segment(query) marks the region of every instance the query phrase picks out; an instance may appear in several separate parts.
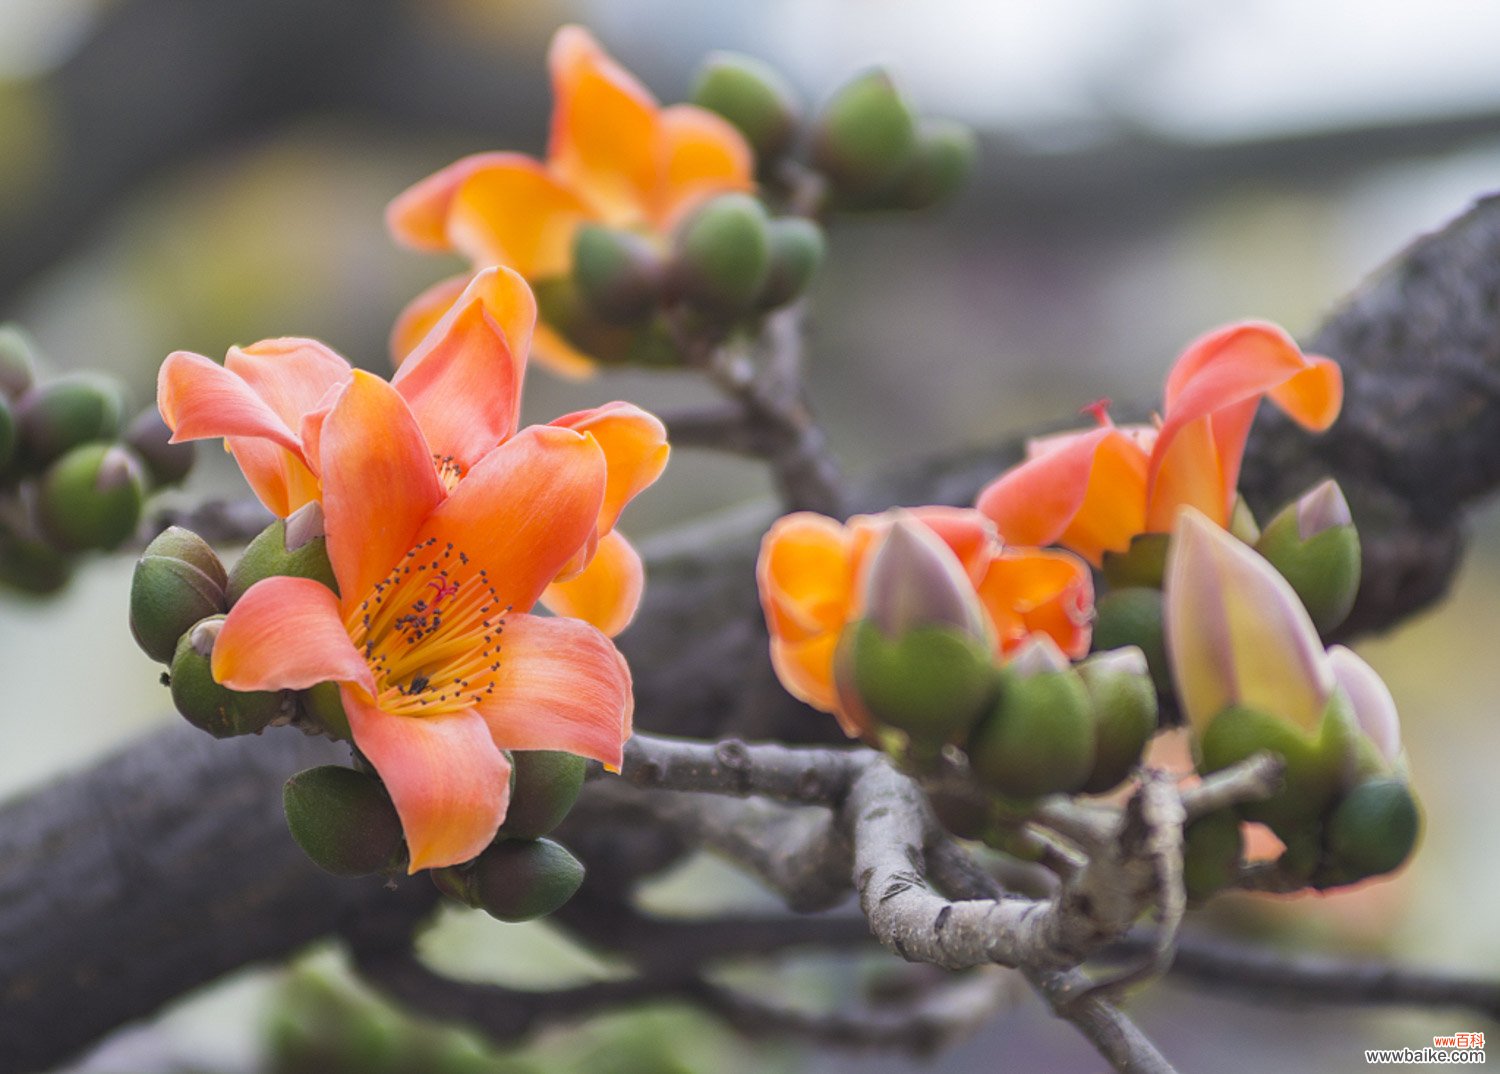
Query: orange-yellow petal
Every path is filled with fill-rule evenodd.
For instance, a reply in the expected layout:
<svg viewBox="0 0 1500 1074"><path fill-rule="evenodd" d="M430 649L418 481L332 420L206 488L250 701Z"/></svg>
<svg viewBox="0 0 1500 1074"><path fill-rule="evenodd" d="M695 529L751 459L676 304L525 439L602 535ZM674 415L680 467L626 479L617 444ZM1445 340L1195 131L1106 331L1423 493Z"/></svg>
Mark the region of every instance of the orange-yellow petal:
<svg viewBox="0 0 1500 1074"><path fill-rule="evenodd" d="M761 601L772 637L794 643L841 631L850 616L854 598L850 531L832 519L812 512L797 512L777 520L763 539L757 565L757 577ZM831 705L831 677L825 676L829 682L827 697Z"/></svg>
<svg viewBox="0 0 1500 1074"><path fill-rule="evenodd" d="M405 401L387 382L367 372L356 371L321 425L320 454L328 554L347 607L360 603L415 544L416 532L442 500L445 492L435 470L431 452Z"/></svg>
<svg viewBox="0 0 1500 1074"><path fill-rule="evenodd" d="M401 820L410 855L409 873L465 862L478 855L492 841L508 807L511 765L493 742L483 719L473 710L417 717L389 714L348 688L340 689L355 744L375 768L384 783Z"/></svg>
<svg viewBox="0 0 1500 1074"><path fill-rule="evenodd" d="M793 696L819 710L835 715L846 734L856 738L863 730L857 720L850 719L840 702L834 680L834 658L840 635L834 631L803 640L791 641L772 636L770 652L773 667L783 687Z"/></svg>
<svg viewBox="0 0 1500 1074"><path fill-rule="evenodd" d="M417 183L396 197L386 208L386 220L389 231L397 241L411 248L430 251L445 251L452 248L448 232L448 219L453 200L458 190L468 178L478 171L497 165L504 166L516 158L518 154L502 152L485 152L464 157Z"/></svg>
<svg viewBox="0 0 1500 1074"><path fill-rule="evenodd" d="M628 626L638 608L644 585L644 569L639 555L630 543L615 530L600 538L594 555L582 571L562 581L555 581L546 588L540 602L555 614L588 622L610 637L617 635Z"/></svg>
<svg viewBox="0 0 1500 1074"><path fill-rule="evenodd" d="M224 442L258 499L274 514L283 518L308 503L321 498L321 485L317 476L305 461L305 450L293 451L269 440L256 437L227 436Z"/></svg>
<svg viewBox="0 0 1500 1074"><path fill-rule="evenodd" d="M599 520L600 535L612 530L625 506L638 494L657 480L666 466L670 452L666 428L657 417L631 404L617 401L603 406L573 413L557 419L550 424L593 436L605 454L608 476L604 503Z"/></svg>
<svg viewBox="0 0 1500 1074"><path fill-rule="evenodd" d="M302 689L327 681L355 683L368 694L376 689L371 671L350 639L340 616L338 598L323 583L303 578L272 576L252 585L233 606L214 644L210 667L216 680L234 690Z"/></svg>
<svg viewBox="0 0 1500 1074"><path fill-rule="evenodd" d="M437 282L422 292L399 313L392 330L388 344L393 367L399 369L403 362L452 308L467 287L470 278L466 273Z"/></svg>
<svg viewBox="0 0 1500 1074"><path fill-rule="evenodd" d="M479 568L485 569L499 603L518 613L528 611L551 581L587 542L594 538L606 482L605 455L594 440L573 431L549 426L530 426L482 458L424 524L416 542L432 539L443 545L450 542Z"/></svg>
<svg viewBox="0 0 1500 1074"><path fill-rule="evenodd" d="M531 280L564 274L571 266L573 236L579 223L593 213L571 188L535 160L511 153L505 161L491 164L470 174L453 194L447 224L450 243L479 266L506 264Z"/></svg>
<svg viewBox="0 0 1500 1074"><path fill-rule="evenodd" d="M1192 506L1220 526L1228 525L1235 487L1228 483L1225 461L1220 454L1211 419L1205 417L1178 429L1170 439L1160 439L1152 461L1157 470L1149 493L1146 528L1154 532L1169 532L1181 507Z"/></svg>
<svg viewBox="0 0 1500 1074"><path fill-rule="evenodd" d="M630 736L634 702L628 666L611 641L595 628L576 620L511 614L505 621L500 670L492 693L487 693L477 706L497 746L506 749L536 749L559 750L590 757L616 769L621 765L623 742Z"/></svg>
<svg viewBox="0 0 1500 1074"><path fill-rule="evenodd" d="M692 105L675 105L663 109L659 115L658 151L661 182L656 194L653 214L654 222L660 231L670 230L678 220L706 197L725 192L754 190L754 159L752 151L736 127L719 115Z"/></svg>
<svg viewBox="0 0 1500 1074"><path fill-rule="evenodd" d="M543 322L537 324L531 351L531 358L558 376L573 380L582 380L596 375L598 368L597 362L571 344L556 330Z"/></svg>
<svg viewBox="0 0 1500 1074"><path fill-rule="evenodd" d="M1035 632L1048 634L1071 660L1081 658L1089 649L1093 611L1093 578L1085 562L1068 553L1026 548L1008 548L993 560L977 591L995 626L999 649L1006 652Z"/></svg>
<svg viewBox="0 0 1500 1074"><path fill-rule="evenodd" d="M159 370L157 400L161 415L173 432L172 442L233 436L262 438L298 453L301 445L292 426L240 376L202 355L179 351L168 356Z"/></svg>
<svg viewBox="0 0 1500 1074"><path fill-rule="evenodd" d="M1269 396L1276 405L1300 424L1313 431L1323 431L1330 427L1339 414L1343 398L1343 380L1340 366L1334 360L1321 356L1309 356L1310 367L1296 374L1280 385L1272 389Z"/></svg>

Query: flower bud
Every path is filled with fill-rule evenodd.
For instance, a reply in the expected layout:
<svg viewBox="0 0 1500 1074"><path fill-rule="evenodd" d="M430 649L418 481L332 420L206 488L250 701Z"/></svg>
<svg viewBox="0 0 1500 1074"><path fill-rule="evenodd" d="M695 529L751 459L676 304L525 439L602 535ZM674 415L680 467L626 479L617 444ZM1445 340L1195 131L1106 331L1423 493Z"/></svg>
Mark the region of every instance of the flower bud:
<svg viewBox="0 0 1500 1074"><path fill-rule="evenodd" d="M212 676L210 662L213 646L223 623L223 615L204 619L182 635L171 663L170 686L172 699L179 712L193 725L219 738L260 732L282 715L283 706L280 693L271 691L240 692L222 686Z"/></svg>
<svg viewBox="0 0 1500 1074"><path fill-rule="evenodd" d="M767 216L760 202L750 194L729 193L708 201L687 219L674 238L673 278L684 300L706 312L720 317L731 318L749 311L767 283L770 265L770 242Z"/></svg>
<svg viewBox="0 0 1500 1074"><path fill-rule="evenodd" d="M299 700L304 716L331 738L346 741L352 741L352 735L338 683L324 681L299 693Z"/></svg>
<svg viewBox="0 0 1500 1074"><path fill-rule="evenodd" d="M329 873L347 878L405 868L405 848L401 821L381 781L372 775L341 766L327 765L300 772L286 782L282 799L287 823L293 838L313 862Z"/></svg>
<svg viewBox="0 0 1500 1074"><path fill-rule="evenodd" d="M176 485L185 479L195 460L195 446L194 442L170 443L172 432L154 406L142 411L128 426L122 441L134 451L144 463L153 487Z"/></svg>
<svg viewBox="0 0 1500 1074"><path fill-rule="evenodd" d="M10 534L0 527L0 583L10 587L17 592L33 596L48 596L61 590L71 578L73 567L72 558L56 549L52 545L33 536Z"/></svg>
<svg viewBox="0 0 1500 1074"><path fill-rule="evenodd" d="M96 441L110 440L119 433L123 406L118 386L110 379L88 374L73 374L32 388L18 400L16 409L22 462L31 470L39 471L74 447Z"/></svg>
<svg viewBox="0 0 1500 1074"><path fill-rule="evenodd" d="M548 839L531 840L502 840L491 845L472 862L465 865L432 870L433 882L446 894L472 907L482 909L499 920L514 922L531 920L551 913L566 903L578 889L584 877L584 867L566 848Z"/></svg>
<svg viewBox="0 0 1500 1074"><path fill-rule="evenodd" d="M536 839L551 832L567 815L582 790L588 762L582 757L562 751L518 750L513 753L513 782L509 807L498 834L513 839Z"/></svg>
<svg viewBox="0 0 1500 1074"><path fill-rule="evenodd" d="M1170 695L1172 684L1170 667L1166 653L1163 618L1163 595L1159 589L1143 587L1130 587L1111 591L1098 600L1092 638L1093 647L1097 652L1129 647L1138 648L1146 658L1153 683L1161 694Z"/></svg>
<svg viewBox="0 0 1500 1074"><path fill-rule="evenodd" d="M690 97L693 103L721 115L737 128L749 143L762 167L788 149L796 134L800 111L794 91L778 71L758 59L734 52L719 51L709 54L700 69Z"/></svg>
<svg viewBox="0 0 1500 1074"><path fill-rule="evenodd" d="M1399 778L1382 777L1359 783L1339 803L1329 818L1326 830L1329 878L1335 883L1347 883L1393 871L1406 861L1416 843L1420 829L1420 815L1415 801L1406 783Z"/></svg>
<svg viewBox="0 0 1500 1074"><path fill-rule="evenodd" d="M632 231L585 224L576 232L573 255L573 278L579 293L595 315L609 324L627 324L644 319L655 307L661 295L664 268L662 256L647 238Z"/></svg>
<svg viewBox="0 0 1500 1074"><path fill-rule="evenodd" d="M1104 551L1102 558L1102 572L1112 589L1143 587L1160 590L1163 584L1166 557L1170 544L1170 533L1141 533L1131 538L1128 550L1124 552Z"/></svg>
<svg viewBox="0 0 1500 1074"><path fill-rule="evenodd" d="M1401 764L1401 745L1399 719L1394 699L1385 683L1368 663L1344 646L1332 646L1328 651L1328 659L1336 681L1349 705L1356 726L1369 747L1361 757L1366 774L1386 774Z"/></svg>
<svg viewBox="0 0 1500 1074"><path fill-rule="evenodd" d="M66 549L114 549L130 537L138 526L145 497L144 469L135 455L119 445L92 443L70 450L47 469L38 486L37 510L39 522L45 534Z"/></svg>
<svg viewBox="0 0 1500 1074"><path fill-rule="evenodd" d="M151 542L135 566L131 584L129 626L139 647L155 661L170 663L180 638L196 622L227 610L224 569L211 548L197 534L172 526Z"/></svg>
<svg viewBox="0 0 1500 1074"><path fill-rule="evenodd" d="M770 221L768 226L769 244L769 271L756 305L764 309L777 308L790 302L801 295L811 282L823 258L826 246L822 230L815 222L800 217L782 217Z"/></svg>
<svg viewBox="0 0 1500 1074"><path fill-rule="evenodd" d="M978 153L978 142L973 130L965 124L951 119L926 118L919 122L916 133L916 143L911 164L901 183L895 201L902 208L919 209L935 206L952 198L966 183L973 170Z"/></svg>
<svg viewBox="0 0 1500 1074"><path fill-rule="evenodd" d="M1083 661L1076 669L1091 702L1095 729L1095 757L1093 769L1082 790L1091 794L1104 793L1121 783L1136 766L1147 743L1157 730L1158 710L1156 691L1152 683L1146 658L1140 648L1128 647L1099 653Z"/></svg>
<svg viewBox="0 0 1500 1074"><path fill-rule="evenodd" d="M923 626L948 626L977 639L986 637L984 613L972 582L954 552L933 531L910 514L898 511L867 570L863 584L863 604L866 616L889 638L898 638L913 629Z"/></svg>
<svg viewBox="0 0 1500 1074"><path fill-rule="evenodd" d="M251 541L228 574L227 596L231 607L255 583L271 576L286 576L312 579L321 582L337 593L337 583L327 556L322 506L313 500L284 519L277 519Z"/></svg>
<svg viewBox="0 0 1500 1074"><path fill-rule="evenodd" d="M814 128L813 161L841 193L857 197L874 195L898 180L912 163L917 144L916 125L913 115L886 70L874 69L855 77L838 90L819 115Z"/></svg>
<svg viewBox="0 0 1500 1074"><path fill-rule="evenodd" d="M1284 576L1302 601L1319 632L1325 634L1345 620L1356 598L1361 575L1361 547L1349 508L1337 482L1327 480L1278 513L1264 529L1255 548Z"/></svg>
<svg viewBox="0 0 1500 1074"><path fill-rule="evenodd" d="M1220 810L1202 817L1188 825L1184 831L1183 864L1183 881L1188 900L1198 903L1232 884L1244 850L1241 822L1232 810Z"/></svg>
<svg viewBox="0 0 1500 1074"><path fill-rule="evenodd" d="M1095 731L1089 696L1081 680L1049 636L1033 634L1002 671L999 699L975 730L967 747L971 766L978 783L994 792L1016 798L1030 798L1052 793L1078 791L1089 778L1095 762Z"/></svg>
<svg viewBox="0 0 1500 1074"><path fill-rule="evenodd" d="M13 400L18 399L35 384L37 347L31 336L15 324L0 324L0 395Z"/></svg>
<svg viewBox="0 0 1500 1074"><path fill-rule="evenodd" d="M17 425L11 404L4 395L0 393L0 475L3 475L15 458L18 441Z"/></svg>

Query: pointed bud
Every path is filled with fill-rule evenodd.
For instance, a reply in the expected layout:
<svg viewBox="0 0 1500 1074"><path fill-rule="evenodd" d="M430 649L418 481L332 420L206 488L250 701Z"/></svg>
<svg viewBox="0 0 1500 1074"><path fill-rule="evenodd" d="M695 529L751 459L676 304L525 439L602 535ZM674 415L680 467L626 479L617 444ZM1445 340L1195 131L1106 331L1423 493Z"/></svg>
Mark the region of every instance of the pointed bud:
<svg viewBox="0 0 1500 1074"><path fill-rule="evenodd" d="M0 395L13 400L18 399L35 384L38 349L30 335L15 324L0 324Z"/></svg>
<svg viewBox="0 0 1500 1074"><path fill-rule="evenodd" d="M1158 729L1158 709L1156 691L1151 679L1146 657L1139 648L1133 646L1098 653L1079 664L1077 671L1088 693L1095 725L1095 759L1093 769L1082 790L1090 794L1104 793L1122 782L1138 764L1145 746Z"/></svg>
<svg viewBox="0 0 1500 1074"><path fill-rule="evenodd" d="M212 676L210 662L213 647L223 623L223 616L215 616L199 622L181 637L171 663L170 674L171 697L179 712L192 724L219 738L255 733L263 730L284 714L280 693L268 691L239 692L220 685Z"/></svg>
<svg viewBox="0 0 1500 1074"><path fill-rule="evenodd" d="M1329 818L1326 831L1329 882L1348 883L1393 871L1406 861L1416 844L1421 828L1419 809L1404 780L1386 777L1368 780L1357 785L1344 797Z"/></svg>
<svg viewBox="0 0 1500 1074"><path fill-rule="evenodd" d="M1328 657L1336 680L1349 703L1356 726L1373 747L1383 770L1388 771L1399 763L1401 755L1401 739L1399 719L1394 699L1388 687L1371 666L1351 650L1340 644L1328 649Z"/></svg>
<svg viewBox="0 0 1500 1074"><path fill-rule="evenodd" d="M978 154L978 141L972 128L956 120L933 118L925 118L919 122L912 162L900 185L895 201L901 208L920 209L935 206L952 198L965 185L973 171Z"/></svg>
<svg viewBox="0 0 1500 1074"><path fill-rule="evenodd" d="M661 296L664 273L664 259L654 244L645 237L632 231L585 223L576 233L573 252L573 278L580 295L597 317L610 324L628 324L642 320L652 312Z"/></svg>
<svg viewBox="0 0 1500 1074"><path fill-rule="evenodd" d="M34 387L19 399L16 408L22 463L32 471L40 470L73 448L88 443L113 439L120 430L123 406L119 386L108 378L90 374L73 374Z"/></svg>
<svg viewBox="0 0 1500 1074"><path fill-rule="evenodd" d="M967 746L970 764L977 782L990 791L1013 798L1030 798L1052 793L1069 793L1079 790L1089 778L1095 762L1095 731L1089 696L1082 682L1053 641L1047 635L1031 635L1003 670L998 701L978 724Z"/></svg>
<svg viewBox="0 0 1500 1074"><path fill-rule="evenodd" d="M737 128L749 143L762 167L785 151L795 137L800 116L800 109L794 91L778 71L758 59L734 52L720 51L709 54L698 73L690 98L693 103L721 115Z"/></svg>
<svg viewBox="0 0 1500 1074"><path fill-rule="evenodd" d="M46 535L67 550L115 549L133 534L139 523L145 496L145 471L135 455L119 445L92 443L71 450L49 466L38 485L37 509L39 522Z"/></svg>
<svg viewBox="0 0 1500 1074"><path fill-rule="evenodd" d="M1221 810L1202 817L1187 826L1184 831L1183 864L1183 883L1188 900L1199 903L1233 883L1244 849L1240 819L1231 810Z"/></svg>
<svg viewBox="0 0 1500 1074"><path fill-rule="evenodd" d="M405 869L405 847L400 819L381 781L372 775L341 766L329 765L306 770L290 778L284 786L283 803L287 824L295 841L318 867L337 876L354 877Z"/></svg>
<svg viewBox="0 0 1500 1074"><path fill-rule="evenodd" d="M135 567L131 582L129 625L136 642L149 657L162 663L170 663L181 635L199 621L227 610L223 567L207 543L195 534L173 526L150 543Z"/></svg>
<svg viewBox="0 0 1500 1074"><path fill-rule="evenodd" d="M1361 547L1348 504L1336 482L1327 480L1278 513L1266 527L1255 547L1287 580L1302 601L1320 632L1326 633L1341 624L1353 606L1361 576Z"/></svg>
<svg viewBox="0 0 1500 1074"><path fill-rule="evenodd" d="M516 750L513 755L513 783L509 807L498 834L511 839L536 839L551 832L568 814L582 789L587 769L587 760L567 752L539 750Z"/></svg>
<svg viewBox="0 0 1500 1074"><path fill-rule="evenodd" d="M707 314L730 319L751 310L766 284L770 267L769 222L762 204L750 194L730 193L711 199L689 217L675 235L672 277L683 298Z"/></svg>
<svg viewBox="0 0 1500 1074"><path fill-rule="evenodd" d="M1129 549L1124 552L1104 551L1102 558L1102 572L1112 589L1139 587L1158 589L1162 587L1167 553L1170 545L1170 535L1162 533L1141 533L1131 538Z"/></svg>
<svg viewBox="0 0 1500 1074"><path fill-rule="evenodd" d="M912 113L887 72L876 68L853 78L838 90L820 112L814 127L813 164L828 177L840 193L863 199L874 195L894 184L911 165L917 146L916 122Z"/></svg>
<svg viewBox="0 0 1500 1074"><path fill-rule="evenodd" d="M171 431L154 406L142 411L127 427L123 440L144 462L152 484L156 487L176 485L185 479L194 462L196 445L192 442L170 443Z"/></svg>
<svg viewBox="0 0 1500 1074"><path fill-rule="evenodd" d="M499 920L513 922L532 920L549 914L562 906L576 893L584 878L584 868L573 855L558 843L545 839L532 840L503 840L493 844L471 863L431 871L434 883L447 895L469 906L481 909Z"/></svg>
<svg viewBox="0 0 1500 1074"><path fill-rule="evenodd" d="M1098 600L1092 638L1093 647L1097 652L1134 646L1144 654L1156 689L1164 695L1170 695L1172 688L1170 665L1166 653L1163 618L1163 594L1158 588L1128 587L1111 591Z"/></svg>
<svg viewBox="0 0 1500 1074"><path fill-rule="evenodd" d="M948 626L918 626L893 639L885 635L871 620L863 620L844 628L835 657L836 688L847 711L861 713L859 721L902 730L917 744L934 746L961 739L991 703L996 674L989 648L968 634Z"/></svg>
<svg viewBox="0 0 1500 1074"><path fill-rule="evenodd" d="M255 583L267 577L280 576L307 578L321 582L337 593L337 583L327 555L323 512L320 504L314 500L284 519L277 519L250 542L228 575L228 597L231 607Z"/></svg>
<svg viewBox="0 0 1500 1074"><path fill-rule="evenodd" d="M1179 703L1188 722L1199 732L1227 706L1237 705L1280 716L1305 735L1316 735L1335 684L1320 638L1299 598L1284 578L1261 556L1193 509L1182 510L1167 560L1165 598L1165 634Z"/></svg>
<svg viewBox="0 0 1500 1074"><path fill-rule="evenodd" d="M863 603L867 617L889 638L898 638L918 626L949 626L980 640L986 636L984 613L972 582L952 549L931 529L909 514L898 511L867 570L863 587Z"/></svg>
<svg viewBox="0 0 1500 1074"><path fill-rule="evenodd" d="M770 221L768 226L770 263L766 281L756 303L762 309L778 308L799 297L809 286L824 257L826 246L822 230L815 222L799 217L781 217Z"/></svg>

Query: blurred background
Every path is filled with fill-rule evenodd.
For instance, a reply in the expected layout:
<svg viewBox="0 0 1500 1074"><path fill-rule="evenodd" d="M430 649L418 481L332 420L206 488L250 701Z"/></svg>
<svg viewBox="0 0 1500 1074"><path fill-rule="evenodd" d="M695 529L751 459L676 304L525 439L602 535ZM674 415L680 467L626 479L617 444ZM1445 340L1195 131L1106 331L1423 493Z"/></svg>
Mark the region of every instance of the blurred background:
<svg viewBox="0 0 1500 1074"><path fill-rule="evenodd" d="M564 21L582 21L665 101L680 100L706 50L736 48L779 65L812 103L864 65L889 63L920 110L974 123L984 143L976 182L939 214L839 219L815 294L809 389L846 469L854 473L1067 417L1098 396L1149 401L1174 356L1192 336L1232 318L1269 317L1301 335L1366 273L1500 183L1500 6L1472 0L1246 0L1230 5L1174 0L725 0L0 0L0 320L17 320L36 336L56 369L107 367L147 404L160 360L174 348L221 356L230 344L306 334L383 373L390 322L416 291L461 266L394 248L381 216L391 196L461 154L498 147L540 152L551 104L543 63L548 37ZM1500 963L1500 916L1482 913L1500 878L1491 832L1500 790L1492 776L1494 700L1500 687L1486 622L1500 596L1500 515L1475 518L1473 550L1451 601L1362 649L1395 690L1430 828L1415 862L1395 881L1335 897L1214 904L1222 925L1294 946L1381 951L1422 963L1493 972ZM129 557L93 562L63 597L42 604L0 595L0 796L34 787L172 716L156 670L124 630ZM111 1042L81 1070L398 1070L394 1044L346 1068L318 1048L326 1036L391 1041L418 1033L346 990L333 952L316 953L294 973L250 972ZM1263 1010L1163 985L1134 1004L1145 1027L1184 1070L1354 1069L1362 1047L1422 1045L1434 1034L1485 1028L1414 1014ZM477 1071L909 1070L911 1060L747 1045L688 1012L667 1010L554 1035L508 1059L476 1055ZM450 968L518 983L568 983L610 971L544 928L454 918L430 937L432 956ZM758 466L684 452L626 519L639 538L768 494ZM1024 998L930 1070L988 1069L999 1053L1013 1070L1099 1070L1100 1062L1073 1033ZM620 397L663 409L706 397L686 374L626 372L571 384L535 373L526 390L532 420ZM767 906L766 898L722 867L699 861L652 891L660 907ZM827 1003L872 968L811 961L765 985ZM207 450L182 500L241 495L238 473Z"/></svg>

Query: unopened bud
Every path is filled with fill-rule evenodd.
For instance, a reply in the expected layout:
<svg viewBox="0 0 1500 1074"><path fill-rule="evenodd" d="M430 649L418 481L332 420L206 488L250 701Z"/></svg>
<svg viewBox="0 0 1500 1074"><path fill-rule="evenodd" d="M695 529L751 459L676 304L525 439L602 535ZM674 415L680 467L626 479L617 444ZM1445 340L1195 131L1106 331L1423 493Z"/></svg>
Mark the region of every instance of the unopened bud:
<svg viewBox="0 0 1500 1074"><path fill-rule="evenodd" d="M122 411L120 389L112 380L92 374L73 374L34 387L19 399L16 409L22 461L32 471L40 470L76 446L114 438L120 430Z"/></svg>
<svg viewBox="0 0 1500 1074"><path fill-rule="evenodd" d="M1374 756L1363 766L1374 772L1387 773L1399 764L1402 750L1399 718L1394 699L1388 687L1371 666L1346 646L1337 645L1329 648L1328 657L1336 681L1352 713L1354 724L1370 747L1368 753Z"/></svg>
<svg viewBox="0 0 1500 1074"><path fill-rule="evenodd" d="M567 815L582 790L588 762L582 757L562 751L518 750L513 753L513 779L511 797L505 819L499 829L499 835L513 839L536 839L551 832Z"/></svg>
<svg viewBox="0 0 1500 1074"><path fill-rule="evenodd" d="M756 304L765 309L777 308L797 298L807 289L823 259L826 247L822 230L815 222L799 217L781 217L770 221L768 226L770 263L767 278Z"/></svg>
<svg viewBox="0 0 1500 1074"><path fill-rule="evenodd" d="M128 426L122 441L135 451L144 463L153 485L158 487L178 484L188 476L195 458L195 444L191 442L170 443L172 432L154 406L141 412Z"/></svg>
<svg viewBox="0 0 1500 1074"><path fill-rule="evenodd" d="M220 739L262 731L283 714L281 694L271 691L235 691L221 685L213 678L210 665L213 647L223 623L223 616L215 616L199 622L182 636L172 660L169 677L172 699L179 712L192 724Z"/></svg>
<svg viewBox="0 0 1500 1074"><path fill-rule="evenodd" d="M447 895L469 906L483 910L499 920L514 922L527 921L547 915L564 905L577 891L584 877L584 867L566 848L548 839L531 840L503 840L493 844L469 864L431 870L434 883Z"/></svg>
<svg viewBox="0 0 1500 1074"><path fill-rule="evenodd" d="M1102 558L1102 572L1112 589L1119 590L1136 587L1144 587L1158 590L1162 588L1166 558L1172 535L1165 533L1142 533L1131 538L1129 547L1125 552L1105 551Z"/></svg>
<svg viewBox="0 0 1500 1074"><path fill-rule="evenodd" d="M1292 586L1321 634L1325 634L1343 622L1354 604L1361 576L1361 547L1348 505L1337 483L1329 479L1277 514L1264 529L1255 547Z"/></svg>
<svg viewBox="0 0 1500 1074"><path fill-rule="evenodd" d="M843 85L825 105L815 124L812 160L841 193L859 197L875 194L897 181L911 164L917 145L916 124L911 111L886 71L874 68Z"/></svg>
<svg viewBox="0 0 1500 1074"><path fill-rule="evenodd" d="M1195 820L1184 829L1183 864L1183 882L1187 898L1196 904L1234 883L1244 848L1241 821L1231 810L1220 810Z"/></svg>
<svg viewBox="0 0 1500 1074"><path fill-rule="evenodd" d="M145 496L145 470L133 453L118 445L94 443L72 449L49 467L38 484L37 514L44 532L66 549L114 549L132 535L139 523Z"/></svg>
<svg viewBox="0 0 1500 1074"><path fill-rule="evenodd" d="M834 661L839 693L878 724L903 731L916 743L929 746L960 740L989 705L994 694L996 673L989 649L968 632L941 625L915 627L891 638L870 619L846 627Z"/></svg>
<svg viewBox="0 0 1500 1074"><path fill-rule="evenodd" d="M1138 648L1145 656L1152 680L1159 692L1169 695L1171 691L1171 675L1166 653L1163 616L1163 595L1159 589L1139 586L1113 590L1097 600L1092 645L1097 652L1129 647Z"/></svg>
<svg viewBox="0 0 1500 1074"><path fill-rule="evenodd" d="M227 610L224 569L210 547L195 533L173 526L150 543L135 567L131 582L129 626L140 648L155 661L170 663L182 635L197 622Z"/></svg>
<svg viewBox="0 0 1500 1074"><path fill-rule="evenodd" d="M795 93L780 73L760 60L737 53L721 51L708 55L698 74L690 99L693 103L723 116L743 134L762 165L777 157L789 147L796 133L800 112Z"/></svg>
<svg viewBox="0 0 1500 1074"><path fill-rule="evenodd" d="M866 617L889 638L897 638L919 626L947 626L979 639L985 637L984 616L974 586L954 552L928 527L905 512L898 512L872 559L864 581L864 605Z"/></svg>
<svg viewBox="0 0 1500 1074"><path fill-rule="evenodd" d="M19 398L32 387L36 380L37 348L31 336L15 324L0 324L0 394L14 400Z"/></svg>
<svg viewBox="0 0 1500 1074"><path fill-rule="evenodd" d="M635 232L586 223L576 232L573 255L573 277L579 293L595 315L610 324L628 324L644 319L655 307L661 295L664 271L663 258L651 241Z"/></svg>
<svg viewBox="0 0 1500 1074"><path fill-rule="evenodd" d="M770 246L767 214L759 201L749 194L729 193L710 200L690 216L676 234L672 274L682 298L710 315L729 318L751 310L769 278Z"/></svg>
<svg viewBox="0 0 1500 1074"><path fill-rule="evenodd" d="M72 577L73 559L50 544L33 536L9 534L0 529L0 582L17 592L30 596L48 596L61 590Z"/></svg>
<svg viewBox="0 0 1500 1074"><path fill-rule="evenodd" d="M952 119L925 118L918 125L912 162L901 182L895 201L903 208L920 209L937 205L950 199L964 186L973 171L978 152L978 143L972 127Z"/></svg>
<svg viewBox="0 0 1500 1074"><path fill-rule="evenodd" d="M1335 808L1327 823L1326 840L1331 869L1343 874L1337 879L1345 883L1393 871L1406 861L1415 845L1420 831L1420 817L1417 805L1406 783L1398 778L1377 778L1357 784Z"/></svg>
<svg viewBox="0 0 1500 1074"><path fill-rule="evenodd" d="M15 458L18 442L18 435L16 422L11 404L4 395L0 393L0 475L4 475Z"/></svg>
<svg viewBox="0 0 1500 1074"><path fill-rule="evenodd" d="M271 576L286 576L311 579L322 583L337 593L337 582L327 555L322 506L313 500L284 519L277 519L251 541L228 574L228 597L231 607L255 583Z"/></svg>
<svg viewBox="0 0 1500 1074"><path fill-rule="evenodd" d="M401 821L382 783L375 776L341 766L329 765L306 770L290 778L285 784L283 798L285 816L293 838L313 862L326 871L338 876L355 877L404 868L405 848Z"/></svg>
<svg viewBox="0 0 1500 1074"><path fill-rule="evenodd" d="M1095 759L1093 769L1082 790L1091 794L1104 793L1121 783L1136 766L1147 743L1157 730L1158 710L1156 691L1152 683L1146 658L1139 648L1128 647L1096 654L1081 663L1077 670L1089 696L1095 723Z"/></svg>
<svg viewBox="0 0 1500 1074"><path fill-rule="evenodd" d="M969 763L979 784L996 793L1022 799L1081 789L1093 770L1095 755L1095 732L1089 697L1082 681L1055 644L1046 635L1032 635L1003 670L998 701L977 726L968 744Z"/></svg>

